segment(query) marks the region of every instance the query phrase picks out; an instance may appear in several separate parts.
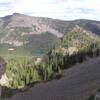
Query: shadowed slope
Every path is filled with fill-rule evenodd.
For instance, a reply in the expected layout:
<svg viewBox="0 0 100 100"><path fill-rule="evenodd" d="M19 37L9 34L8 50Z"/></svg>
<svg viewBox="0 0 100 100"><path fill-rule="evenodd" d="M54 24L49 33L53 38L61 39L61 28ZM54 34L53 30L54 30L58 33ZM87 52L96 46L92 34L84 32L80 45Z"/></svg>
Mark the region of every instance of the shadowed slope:
<svg viewBox="0 0 100 100"><path fill-rule="evenodd" d="M29 90L29 91L22 93L17 94L11 98L7 99L1 99L4 100L85 100L92 94L96 93L97 89L100 88L100 58L94 58L96 59L92 59L83 63L83 64L76 65L73 67L69 69L64 71L63 77L59 80L55 80L51 82L45 83L47 84L42 83L37 85Z"/></svg>

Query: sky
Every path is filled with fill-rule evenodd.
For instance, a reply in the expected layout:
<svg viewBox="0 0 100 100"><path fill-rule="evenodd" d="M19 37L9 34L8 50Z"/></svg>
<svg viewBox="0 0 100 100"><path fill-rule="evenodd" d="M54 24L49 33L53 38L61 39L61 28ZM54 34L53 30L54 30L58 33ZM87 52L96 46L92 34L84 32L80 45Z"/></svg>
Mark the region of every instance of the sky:
<svg viewBox="0 0 100 100"><path fill-rule="evenodd" d="M7 16L5 15L10 15L14 13L18 13L34 16L43 17L47 17L57 19L67 20L82 19L88 19L99 20L100 22L100 0L0 0L0 17Z"/></svg>

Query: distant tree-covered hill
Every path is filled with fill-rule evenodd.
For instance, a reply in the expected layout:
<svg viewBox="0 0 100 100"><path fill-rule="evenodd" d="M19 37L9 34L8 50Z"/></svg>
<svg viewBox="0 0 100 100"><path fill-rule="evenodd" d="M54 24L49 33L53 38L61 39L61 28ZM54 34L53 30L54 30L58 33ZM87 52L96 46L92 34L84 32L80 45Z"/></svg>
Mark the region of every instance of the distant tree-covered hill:
<svg viewBox="0 0 100 100"><path fill-rule="evenodd" d="M87 59L91 57L95 57L100 55L100 36L98 36L90 32L85 30L82 28L78 26L75 27L68 32L62 37L57 40L54 45L50 52L48 54L54 67L53 68L57 71L61 68L67 68L76 63L82 62Z"/></svg>

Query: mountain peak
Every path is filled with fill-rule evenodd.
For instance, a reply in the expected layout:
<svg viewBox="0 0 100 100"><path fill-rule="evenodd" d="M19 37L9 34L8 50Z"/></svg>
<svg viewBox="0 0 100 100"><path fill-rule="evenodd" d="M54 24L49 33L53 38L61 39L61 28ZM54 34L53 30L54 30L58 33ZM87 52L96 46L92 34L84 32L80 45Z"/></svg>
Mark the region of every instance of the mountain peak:
<svg viewBox="0 0 100 100"><path fill-rule="evenodd" d="M26 15L19 13L13 13L12 16L26 16ZM29 16L28 15L28 17L29 17Z"/></svg>
<svg viewBox="0 0 100 100"><path fill-rule="evenodd" d="M13 15L23 15L19 13L14 12L16 13L13 13Z"/></svg>

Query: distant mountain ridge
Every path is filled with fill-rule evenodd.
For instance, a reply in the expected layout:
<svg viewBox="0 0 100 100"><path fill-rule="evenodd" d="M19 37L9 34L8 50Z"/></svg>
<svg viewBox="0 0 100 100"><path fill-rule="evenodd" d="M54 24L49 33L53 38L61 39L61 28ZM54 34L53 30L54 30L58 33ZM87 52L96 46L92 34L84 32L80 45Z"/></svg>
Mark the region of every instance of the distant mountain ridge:
<svg viewBox="0 0 100 100"><path fill-rule="evenodd" d="M41 49L45 52L44 48L47 50L46 48L50 48L52 43L57 37L61 37L71 29L77 25L89 31L90 31L95 34L100 35L100 23L99 21L87 20L83 19L71 21L67 21L55 19L48 18L36 17L28 16L23 14L15 13L12 15L11 15L0 18L0 44L6 44L11 45L16 47L25 46L33 50L34 49L36 51L40 49L40 47L46 45Z"/></svg>

